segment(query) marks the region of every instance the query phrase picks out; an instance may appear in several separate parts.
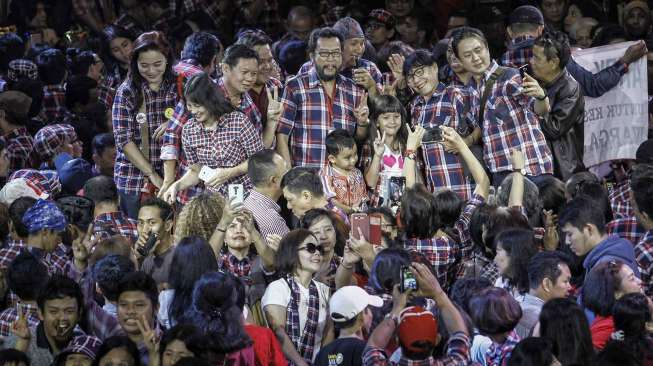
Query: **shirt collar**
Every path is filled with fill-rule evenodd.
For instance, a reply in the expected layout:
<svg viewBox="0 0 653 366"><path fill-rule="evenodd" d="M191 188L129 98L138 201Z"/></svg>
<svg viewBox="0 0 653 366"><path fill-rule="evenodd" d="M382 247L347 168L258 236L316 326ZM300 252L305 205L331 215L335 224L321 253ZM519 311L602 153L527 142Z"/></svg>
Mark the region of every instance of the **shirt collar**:
<svg viewBox="0 0 653 366"><path fill-rule="evenodd" d="M278 213L281 209L277 202L274 201L269 197L259 192L254 189L250 191L250 197L255 200L258 201L264 205L265 207L270 208L276 211Z"/></svg>
<svg viewBox="0 0 653 366"><path fill-rule="evenodd" d="M320 86L321 84L321 80L320 80L316 70L316 66L314 64L310 69L308 73L308 82L309 88L315 88ZM335 82L337 86L338 85L342 79L342 76L338 73L337 73L335 78Z"/></svg>
<svg viewBox="0 0 653 366"><path fill-rule="evenodd" d="M535 39L536 38L529 35L524 35L526 36L520 36L513 39L508 46L508 49L512 50L529 47L532 47L534 43Z"/></svg>

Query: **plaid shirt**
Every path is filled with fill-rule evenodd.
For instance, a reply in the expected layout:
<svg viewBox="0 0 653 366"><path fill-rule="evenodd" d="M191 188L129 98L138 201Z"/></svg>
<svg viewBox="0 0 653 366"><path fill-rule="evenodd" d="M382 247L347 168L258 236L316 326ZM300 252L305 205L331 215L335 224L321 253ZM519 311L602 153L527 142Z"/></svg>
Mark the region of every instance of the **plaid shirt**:
<svg viewBox="0 0 653 366"><path fill-rule="evenodd" d="M278 133L289 136L290 153L293 166L300 166L316 168L321 168L327 161L326 148L324 144L325 139L329 132L339 128L344 129L354 135L357 122L354 113L355 108L361 103L364 91L353 83L350 79L337 75L335 80L336 84L333 101L328 95L323 88L314 67L308 73L299 75L287 81L281 100L282 106L282 113L279 120Z"/></svg>
<svg viewBox="0 0 653 366"><path fill-rule="evenodd" d="M7 308L0 313L0 336L4 337L8 337L14 333L11 330L12 323L18 320L18 314L15 306ZM19 303L15 305L20 307L26 316L29 328L35 327L39 324L40 320L38 316L38 310L37 306L25 303Z"/></svg>
<svg viewBox="0 0 653 366"><path fill-rule="evenodd" d="M461 332L452 334L449 339L446 350L446 356L435 359L433 356L423 360L413 360L406 358L402 355L402 357L398 363L393 363L389 361L384 350L367 346L363 352L363 366L383 366L390 365L413 366L465 366L469 364L471 343L469 337Z"/></svg>
<svg viewBox="0 0 653 366"><path fill-rule="evenodd" d="M626 218L634 216L634 211L630 202L630 179L628 179L614 186L610 191L608 196L613 213L616 218Z"/></svg>
<svg viewBox="0 0 653 366"><path fill-rule="evenodd" d="M215 24L219 24L219 20L222 15L219 10L220 2L208 0L182 0L180 3L180 9L177 9L177 0L170 0L169 4L170 4L169 8L173 13L177 14L179 18L184 18L185 16L195 12L203 12L208 15Z"/></svg>
<svg viewBox="0 0 653 366"><path fill-rule="evenodd" d="M635 256L639 269L643 288L645 293L649 296L653 295L653 230L649 230L638 244L634 247Z"/></svg>
<svg viewBox="0 0 653 366"><path fill-rule="evenodd" d="M428 100L419 95L413 100L410 106L412 122L412 126L420 125L427 129L444 125L458 130L460 126L460 119L465 118L473 125L469 126L469 134L476 125L474 114L471 110L471 97L461 89L454 87L447 87L443 84L439 84ZM446 152L442 144L430 142L421 144L425 166L427 182L431 192L444 186L450 189L466 200L470 198L474 189L474 185L470 178L466 177L463 169L462 162L458 155ZM469 106L468 116L462 116L465 110L465 105Z"/></svg>
<svg viewBox="0 0 653 366"><path fill-rule="evenodd" d="M135 105L137 92L142 93L146 116L149 129L149 162L157 174L162 174L162 162L160 158L160 140L154 138L153 134L158 127L165 122L165 109L174 108L178 98L174 83L169 80L164 80L158 92L152 91L144 82L140 91L133 89L129 78L122 83L117 92L114 103L112 116L113 122L113 129L116 145L116 158L114 170L114 178L117 188L121 192L133 194L139 194L144 186L146 180L143 172L139 169L128 159L123 150L124 145L131 141L140 147L141 141L141 131L136 118L140 106Z"/></svg>
<svg viewBox="0 0 653 366"><path fill-rule="evenodd" d="M10 163L9 168L8 175L10 175L14 172L23 169L31 168L31 164L30 157L33 150L34 140L25 127L20 127L13 130L4 136L6 144L6 152Z"/></svg>
<svg viewBox="0 0 653 366"><path fill-rule="evenodd" d="M42 108L40 116L45 124L51 124L63 121L63 119L67 110L65 103L65 89L63 84L57 84L55 85L47 85L43 87Z"/></svg>
<svg viewBox="0 0 653 366"><path fill-rule="evenodd" d="M408 251L416 251L422 253L434 268L439 282L444 290L447 291L453 283L458 273L462 258L462 253L460 244L456 242L448 236L437 237L425 239L412 238L404 240L404 249Z"/></svg>
<svg viewBox="0 0 653 366"><path fill-rule="evenodd" d="M508 337L503 343L499 344L493 342L487 351L485 357L486 365L491 366L503 366L507 365L510 358L512 352L516 345L519 343L520 339L514 330L508 335Z"/></svg>
<svg viewBox="0 0 653 366"><path fill-rule="evenodd" d="M227 250L218 257L218 266L220 271L231 273L243 279L247 285L251 285L251 280L250 275L253 263L257 256L251 250L245 258L239 259Z"/></svg>
<svg viewBox="0 0 653 366"><path fill-rule="evenodd" d="M463 260L467 260L471 259L472 251L474 247L470 232L470 223L471 217L474 211L485 202L485 198L482 196L474 193L467 202L454 226L458 233L461 245L461 252Z"/></svg>
<svg viewBox="0 0 653 366"><path fill-rule="evenodd" d="M522 93L521 80L518 70L512 69L506 69L502 77L495 82L488 98L481 128L483 132L484 158L489 170L493 173L512 170L510 149L517 148L524 152L527 175L536 176L543 174L553 174L553 164L552 155L548 147L543 133L539 125L539 119L531 109L533 99ZM477 109L481 99L480 90L484 89L486 80L499 68L498 64L494 61L485 73L480 85L476 85L475 78L471 79L469 86L473 94L474 104Z"/></svg>
<svg viewBox="0 0 653 366"><path fill-rule="evenodd" d="M109 73L105 74L103 79L98 87L98 99L101 104L108 110L112 110L113 103L117 89L124 80L120 72L120 67L116 65Z"/></svg>
<svg viewBox="0 0 653 366"><path fill-rule="evenodd" d="M260 135L262 135L263 127L261 114L254 102L248 93L244 93L240 95L240 104L233 106L244 113L249 119ZM218 86L227 100L230 101L230 96L228 92L227 88L225 84L224 77L218 78Z"/></svg>
<svg viewBox="0 0 653 366"><path fill-rule="evenodd" d="M222 115L219 119L214 130L205 129L203 124L192 118L184 125L182 133L182 147L190 165L208 166L212 168L228 168L235 167L244 162L255 153L263 149L263 144L260 136L246 115L237 111ZM252 187L250 179L246 173L226 180L219 188L207 186L208 191L220 192L223 196L227 196L227 185L232 184L243 184L245 191L249 191Z"/></svg>
<svg viewBox="0 0 653 366"><path fill-rule="evenodd" d="M645 229L641 226L635 217L627 217L625 218L620 218L610 221L606 226L606 230L609 235L617 235L622 238L630 241L634 245L638 243L646 233Z"/></svg>
<svg viewBox="0 0 653 366"><path fill-rule="evenodd" d="M56 252L47 253L41 249L29 246L11 245L0 250L0 268L8 268L12 261L24 250L28 251L43 263L47 267L49 275L60 274L75 279L74 272L72 267L71 269L72 264L69 259Z"/></svg>
<svg viewBox="0 0 653 366"><path fill-rule="evenodd" d="M368 71L372 77L376 84L377 90L383 90L383 76L376 64L368 60L362 58L358 58L358 67L350 67L346 69L340 71L339 74L345 77L353 80L353 70L356 68L362 68ZM310 60L301 65L298 75L308 73L313 67L314 63Z"/></svg>
<svg viewBox="0 0 653 366"><path fill-rule="evenodd" d="M520 36L511 41L507 48L507 50L501 57L499 62L502 66L518 68L529 63L533 55L533 45L536 37L528 36Z"/></svg>
<svg viewBox="0 0 653 366"><path fill-rule="evenodd" d="M94 235L100 239L98 240L103 240L115 235L120 235L127 238L133 244L138 240L137 222L123 214L121 211L101 214L96 217L92 223L93 231Z"/></svg>
<svg viewBox="0 0 653 366"><path fill-rule="evenodd" d="M287 224L279 213L281 209L277 202L274 201L269 197L253 189L243 203L244 207L252 213L261 234L264 239L269 235L276 234L282 237L286 235L289 231Z"/></svg>
<svg viewBox="0 0 653 366"><path fill-rule="evenodd" d="M348 174L344 175L337 171L331 164L327 164L321 169L319 173L325 192L328 197L332 197L341 204L347 206L354 208L358 208L369 201L366 185L360 170L355 168Z"/></svg>

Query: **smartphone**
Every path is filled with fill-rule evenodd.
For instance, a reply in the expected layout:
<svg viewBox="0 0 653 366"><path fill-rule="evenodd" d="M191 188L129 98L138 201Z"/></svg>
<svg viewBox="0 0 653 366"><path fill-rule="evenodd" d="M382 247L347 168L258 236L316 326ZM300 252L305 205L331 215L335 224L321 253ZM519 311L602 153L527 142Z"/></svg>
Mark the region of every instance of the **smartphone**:
<svg viewBox="0 0 653 366"><path fill-rule="evenodd" d="M31 33L30 36L30 41L31 45L35 45L38 44L43 43L43 36L41 32L37 32L39 33Z"/></svg>
<svg viewBox="0 0 653 366"><path fill-rule="evenodd" d="M377 246L382 246L382 228L381 230L382 222L382 215L379 213L373 213L369 215L369 240L372 245Z"/></svg>
<svg viewBox="0 0 653 366"><path fill-rule="evenodd" d="M529 64L527 64L520 67L519 68L519 69L520 74L523 80L528 73L530 76L530 71Z"/></svg>
<svg viewBox="0 0 653 366"><path fill-rule="evenodd" d="M365 213L353 213L350 218L351 228L354 238L360 241L359 228L362 233L365 240L369 241L370 233L370 223L368 215Z"/></svg>
<svg viewBox="0 0 653 366"><path fill-rule="evenodd" d="M425 133L423 137L422 142L428 143L429 142L440 142L444 141L442 134L442 131L439 125L434 127L426 129Z"/></svg>
<svg viewBox="0 0 653 366"><path fill-rule="evenodd" d="M229 185L228 186L228 196L229 200L232 205L242 204L244 201L244 188L242 184L231 184Z"/></svg>
<svg viewBox="0 0 653 366"><path fill-rule="evenodd" d="M202 166L198 176L201 181L206 182L212 178L214 174L214 169L211 168L207 166Z"/></svg>
<svg viewBox="0 0 653 366"><path fill-rule="evenodd" d="M413 273L408 266L402 266L400 274L400 292L404 292L409 289L416 290L418 289L417 281Z"/></svg>

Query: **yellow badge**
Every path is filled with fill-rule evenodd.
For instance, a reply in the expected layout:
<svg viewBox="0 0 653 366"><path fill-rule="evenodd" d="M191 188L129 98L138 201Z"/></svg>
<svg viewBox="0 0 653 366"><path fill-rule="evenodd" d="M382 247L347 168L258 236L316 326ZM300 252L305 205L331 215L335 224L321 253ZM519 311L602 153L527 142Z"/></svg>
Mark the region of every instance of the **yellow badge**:
<svg viewBox="0 0 653 366"><path fill-rule="evenodd" d="M167 108L164 113L165 118L167 119L171 119L174 113L174 109L172 108Z"/></svg>

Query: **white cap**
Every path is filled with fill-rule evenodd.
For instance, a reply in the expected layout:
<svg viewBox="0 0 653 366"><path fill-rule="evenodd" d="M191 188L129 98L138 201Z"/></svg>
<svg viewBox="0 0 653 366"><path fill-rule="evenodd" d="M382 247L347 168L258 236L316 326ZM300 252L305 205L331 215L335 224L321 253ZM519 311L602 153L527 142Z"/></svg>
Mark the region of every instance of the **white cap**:
<svg viewBox="0 0 653 366"><path fill-rule="evenodd" d="M346 286L337 290L331 297L329 302L331 318L332 318L334 322L345 322L351 320L364 310L367 306L382 307L384 303L382 298L377 296L369 295L366 291L359 287L355 286ZM342 317L333 318L334 312L342 316Z"/></svg>
<svg viewBox="0 0 653 366"><path fill-rule="evenodd" d="M22 178L16 178L6 183L6 184L0 191L0 202L8 206L12 203L17 199L21 197L29 197L37 199L47 199L49 194L41 192L37 192L32 184L29 183L26 179Z"/></svg>

